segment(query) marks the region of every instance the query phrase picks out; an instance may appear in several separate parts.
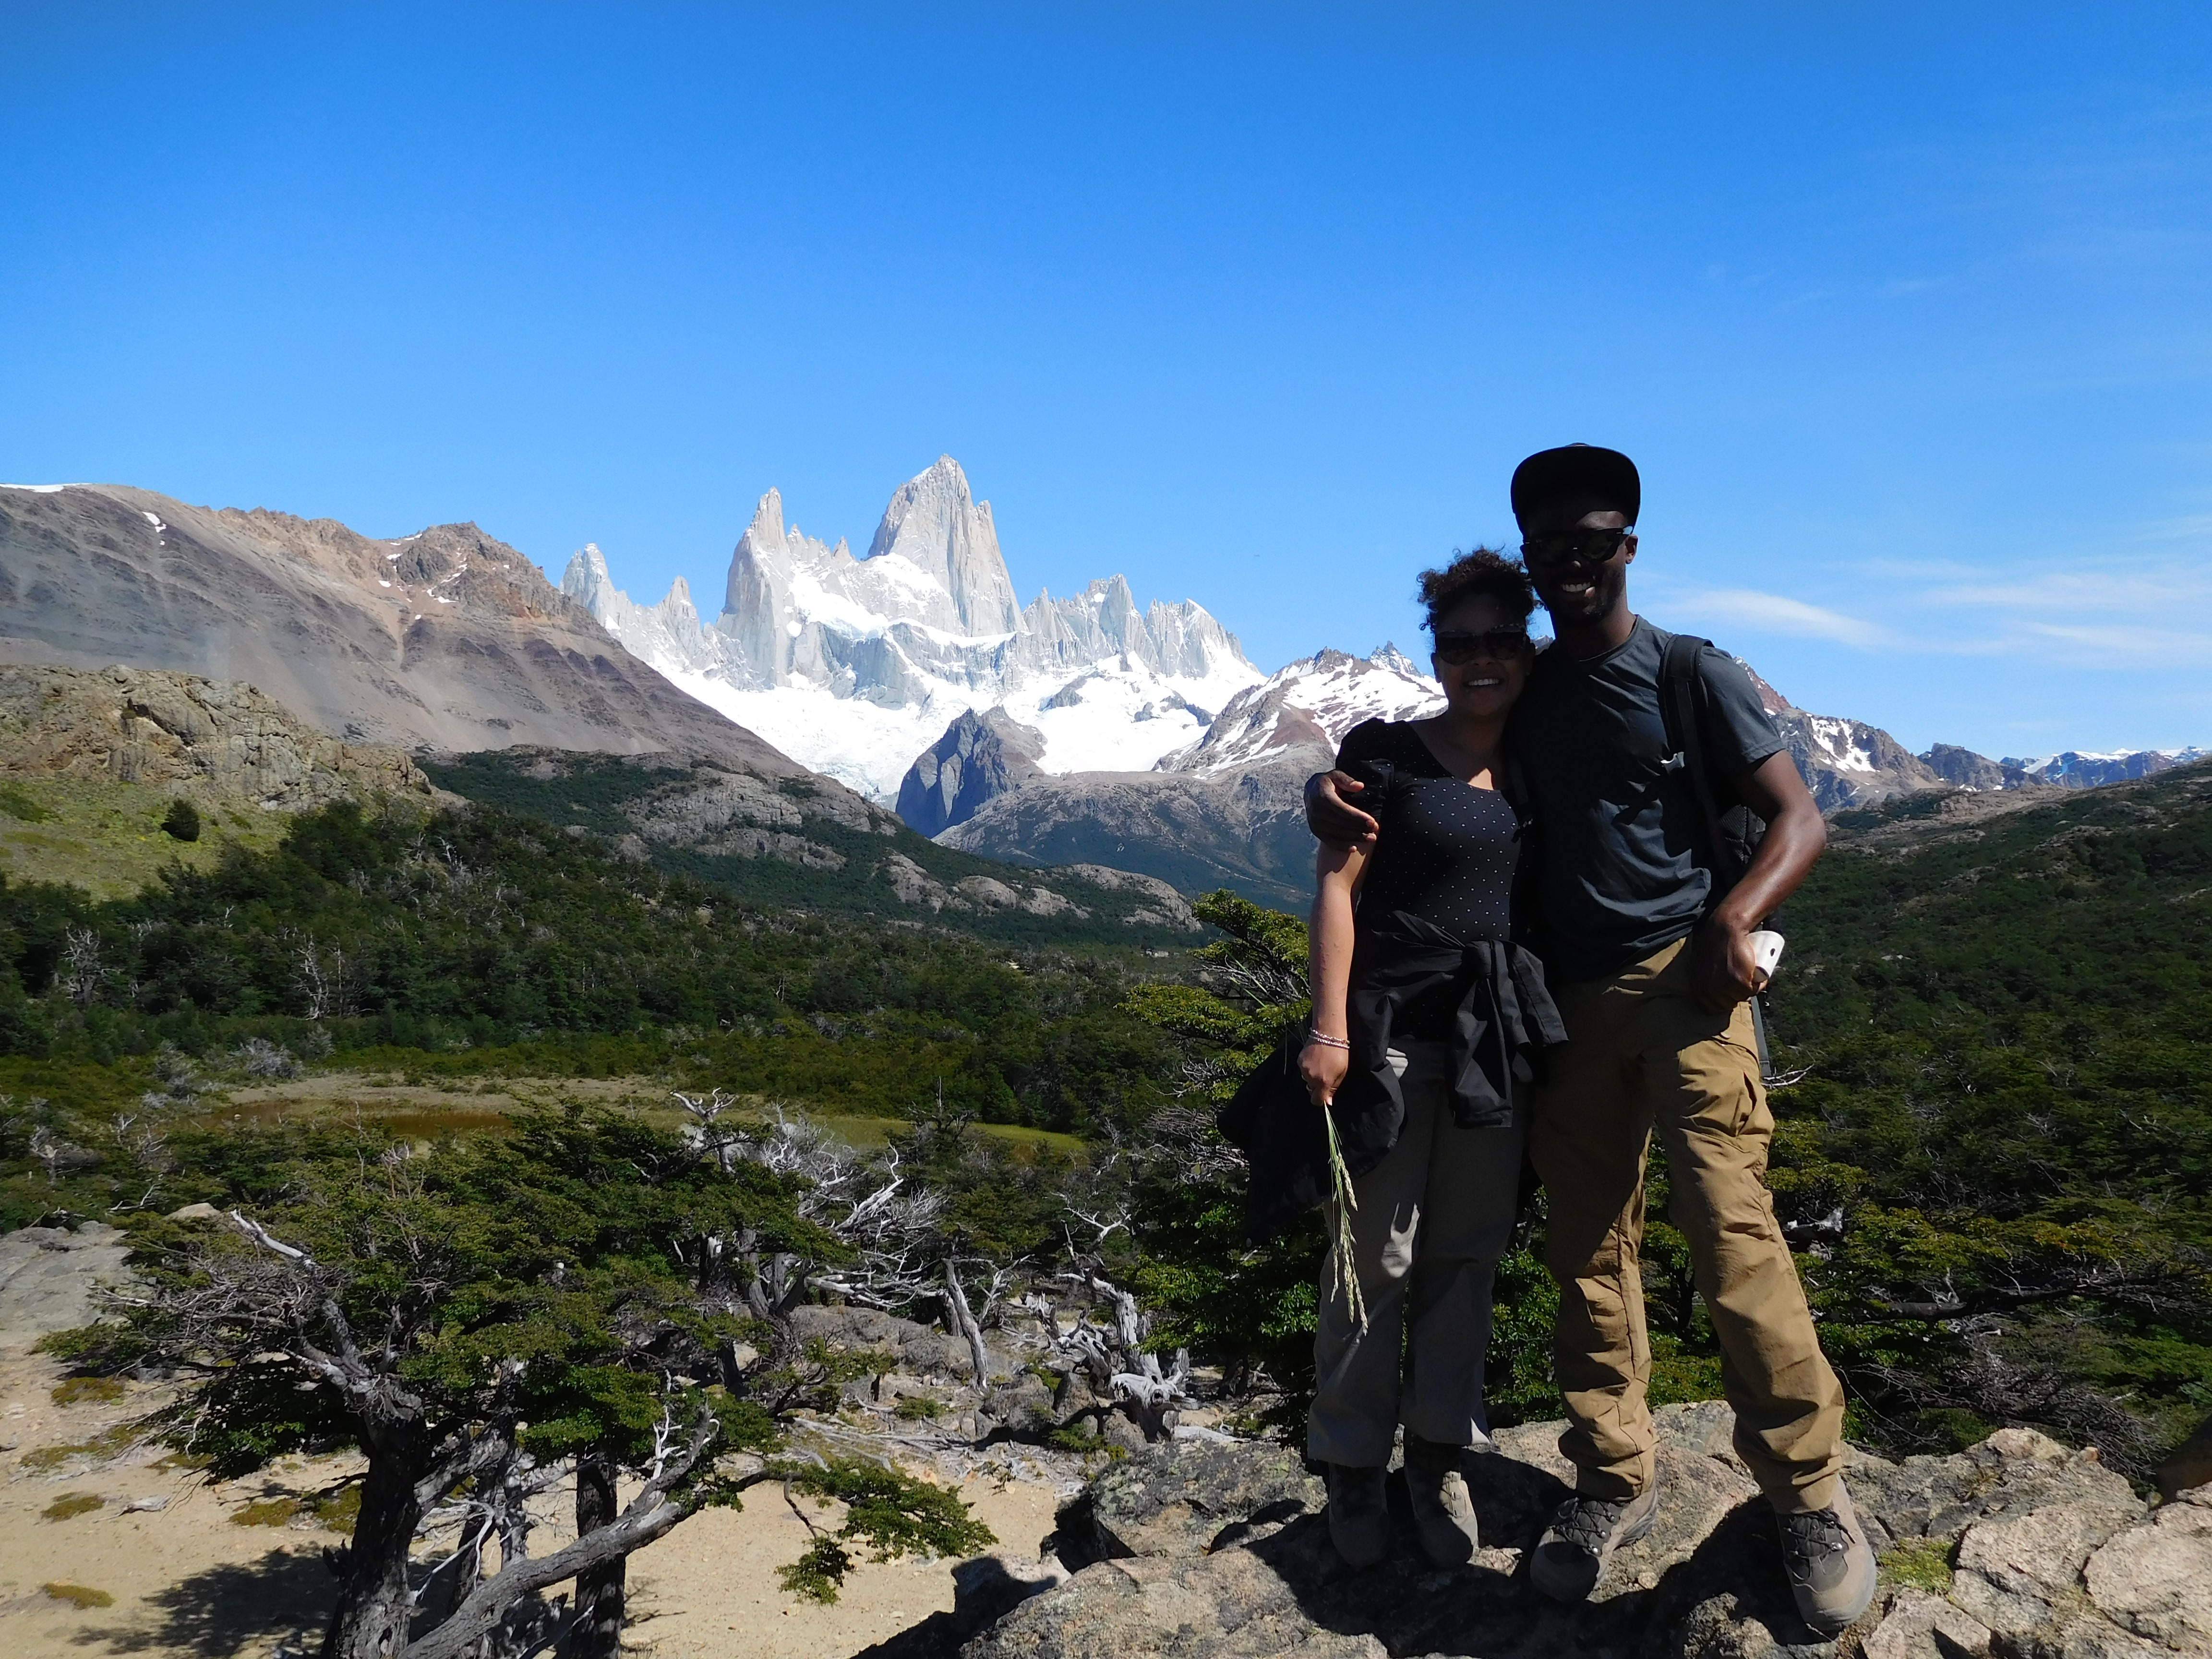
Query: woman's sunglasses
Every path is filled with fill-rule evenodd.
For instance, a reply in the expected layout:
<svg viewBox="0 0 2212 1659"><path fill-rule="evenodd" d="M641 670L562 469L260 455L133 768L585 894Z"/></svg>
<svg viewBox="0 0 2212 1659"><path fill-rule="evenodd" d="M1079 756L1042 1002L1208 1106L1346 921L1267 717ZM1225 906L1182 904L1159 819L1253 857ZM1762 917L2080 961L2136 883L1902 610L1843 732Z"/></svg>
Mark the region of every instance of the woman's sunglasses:
<svg viewBox="0 0 2212 1659"><path fill-rule="evenodd" d="M1510 659L1525 653L1530 648L1530 637L1525 627L1502 626L1478 632L1461 629L1447 629L1436 635L1433 651L1441 662L1457 666L1482 658L1495 660Z"/></svg>

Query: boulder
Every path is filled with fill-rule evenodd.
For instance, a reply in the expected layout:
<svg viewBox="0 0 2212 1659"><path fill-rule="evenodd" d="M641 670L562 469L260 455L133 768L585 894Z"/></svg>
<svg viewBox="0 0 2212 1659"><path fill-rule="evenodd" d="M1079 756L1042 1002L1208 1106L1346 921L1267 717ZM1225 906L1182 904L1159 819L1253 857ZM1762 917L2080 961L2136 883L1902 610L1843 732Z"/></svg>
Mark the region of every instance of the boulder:
<svg viewBox="0 0 2212 1659"><path fill-rule="evenodd" d="M122 1284L129 1276L125 1265L130 1249L121 1229L88 1221L74 1231L41 1226L22 1228L0 1237L0 1346L25 1346L42 1335L91 1323L100 1314L96 1291L102 1284Z"/></svg>

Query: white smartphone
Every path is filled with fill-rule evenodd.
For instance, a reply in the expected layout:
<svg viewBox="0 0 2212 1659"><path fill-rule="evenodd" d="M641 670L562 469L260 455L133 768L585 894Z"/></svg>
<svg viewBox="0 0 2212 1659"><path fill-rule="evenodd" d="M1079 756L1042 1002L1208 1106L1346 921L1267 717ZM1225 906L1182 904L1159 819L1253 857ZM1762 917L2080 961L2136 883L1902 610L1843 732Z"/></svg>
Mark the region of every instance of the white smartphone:
<svg viewBox="0 0 2212 1659"><path fill-rule="evenodd" d="M1762 929L1749 933L1749 939L1753 950L1755 964L1771 978L1784 952L1785 938L1778 932Z"/></svg>

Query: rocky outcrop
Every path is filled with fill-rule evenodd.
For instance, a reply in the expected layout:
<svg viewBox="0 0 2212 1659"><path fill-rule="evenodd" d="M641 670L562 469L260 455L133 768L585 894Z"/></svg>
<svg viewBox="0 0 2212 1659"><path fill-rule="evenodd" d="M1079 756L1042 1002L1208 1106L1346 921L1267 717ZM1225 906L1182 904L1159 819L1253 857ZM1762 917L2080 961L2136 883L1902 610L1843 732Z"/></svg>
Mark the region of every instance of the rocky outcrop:
<svg viewBox="0 0 2212 1659"><path fill-rule="evenodd" d="M1774 716L1778 726L1822 812L1828 813L1868 806L1899 796L1947 788L1948 782L1886 732L1849 718L1813 714L1793 708Z"/></svg>
<svg viewBox="0 0 2212 1659"><path fill-rule="evenodd" d="M1978 791L1989 791L2018 788L2033 781L2017 767L1994 761L1958 745L1937 744L1917 758L1942 781L1954 787Z"/></svg>
<svg viewBox="0 0 2212 1659"><path fill-rule="evenodd" d="M1396 1478L1390 1484L1400 1535L1392 1562L1363 1573L1346 1569L1328 1540L1321 1484L1280 1447L1171 1443L1141 1450L1096 1480L1064 1511L1050 1544L1074 1576L1023 1602L960 1650L967 1659L1264 1659L1284 1654L1365 1659L1422 1655L1557 1659L1737 1659L1838 1655L1892 1659L1983 1655L2014 1659L2141 1659L2212 1653L2212 1488L2151 1510L2091 1451L2072 1453L2035 1433L2008 1429L1966 1453L1893 1463L1856 1453L1848 1479L1885 1567L1875 1605L1838 1644L1824 1643L1798 1621L1783 1577L1771 1515L1729 1447L1732 1425L1726 1407L1714 1402L1660 1411L1662 1512L1650 1536L1618 1553L1589 1601L1563 1608L1535 1596L1523 1571L1525 1553L1566 1488L1554 1423L1508 1430L1467 1462L1484 1546L1467 1568L1438 1573L1419 1559Z"/></svg>
<svg viewBox="0 0 2212 1659"><path fill-rule="evenodd" d="M1946 788L1950 783L1923 757L1914 756L1885 731L1845 717L1814 714L1796 706L1740 657L1735 661L1746 671L1821 811L1826 814L1871 805L1897 796Z"/></svg>
<svg viewBox="0 0 2212 1659"><path fill-rule="evenodd" d="M127 1280L128 1238L119 1228L89 1221L74 1230L35 1225L0 1235L0 1345L22 1346L49 1333L78 1328L92 1322L98 1313L97 1296L101 1285L121 1285Z"/></svg>
<svg viewBox="0 0 2212 1659"><path fill-rule="evenodd" d="M1071 865L1065 872L1109 891L1134 893L1146 901L1146 908L1133 911L1127 919L1132 925L1158 925L1194 930L1199 926L1188 903L1174 886L1164 880L1138 872L1088 864Z"/></svg>
<svg viewBox="0 0 2212 1659"><path fill-rule="evenodd" d="M896 817L830 780L794 770L792 775L764 777L714 754L652 753L612 758L550 750L518 749L498 757L521 779L540 786L617 767L628 772L617 809L631 827L613 840L617 852L643 861L658 848L748 859L768 858L818 870L839 871L849 862L856 837L896 837L902 828ZM448 764L468 757L441 757ZM464 790L468 785L444 773Z"/></svg>
<svg viewBox="0 0 2212 1659"><path fill-rule="evenodd" d="M1226 886L1263 903L1302 909L1310 899L1314 843L1304 825L1302 790L1307 775L1332 763L1333 751L1323 744L1304 744L1280 750L1263 761L1206 773L1084 773L1034 779L1026 787L995 799L969 820L939 836L941 844L1022 865L1103 864L1148 875L1187 893Z"/></svg>
<svg viewBox="0 0 2212 1659"><path fill-rule="evenodd" d="M341 799L434 795L431 783L404 753L389 746L345 743L312 729L252 686L177 673L116 667L99 671L0 665L0 777L102 779L148 785L202 801L247 802L270 811L301 811Z"/></svg>
<svg viewBox="0 0 2212 1659"><path fill-rule="evenodd" d="M952 825L966 822L993 799L1021 787L1038 774L1044 738L1035 728L1019 725L1000 707L981 714L964 709L932 747L918 757L901 785L896 809L899 818L922 835L933 837Z"/></svg>
<svg viewBox="0 0 2212 1659"><path fill-rule="evenodd" d="M398 540L373 540L335 522L265 511L210 510L123 486L0 487L0 661L102 669L114 663L250 684L322 732L346 742L467 751L525 744L622 754L670 750L713 753L763 776L798 776L802 769L749 732L687 696L623 649L584 608L552 587L529 559L470 524L439 526Z"/></svg>

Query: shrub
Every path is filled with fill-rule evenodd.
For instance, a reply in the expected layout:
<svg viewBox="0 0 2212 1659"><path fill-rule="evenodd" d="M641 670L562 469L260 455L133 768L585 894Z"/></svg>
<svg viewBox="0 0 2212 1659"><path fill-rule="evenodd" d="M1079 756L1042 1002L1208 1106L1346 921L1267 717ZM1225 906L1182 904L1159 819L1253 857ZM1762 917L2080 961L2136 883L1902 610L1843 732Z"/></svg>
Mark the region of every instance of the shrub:
<svg viewBox="0 0 2212 1659"><path fill-rule="evenodd" d="M55 1600L70 1602L81 1609L103 1608L112 1606L115 1599L112 1594L100 1589L65 1582L47 1582L41 1586L44 1594Z"/></svg>
<svg viewBox="0 0 2212 1659"><path fill-rule="evenodd" d="M161 829L173 839L185 842L196 842L201 834L201 817L197 809L190 801L180 799L172 803L161 822Z"/></svg>
<svg viewBox="0 0 2212 1659"><path fill-rule="evenodd" d="M51 1397L56 1405L69 1406L82 1403L111 1403L125 1398L125 1387L118 1379L100 1376L79 1376L66 1379L52 1389Z"/></svg>

